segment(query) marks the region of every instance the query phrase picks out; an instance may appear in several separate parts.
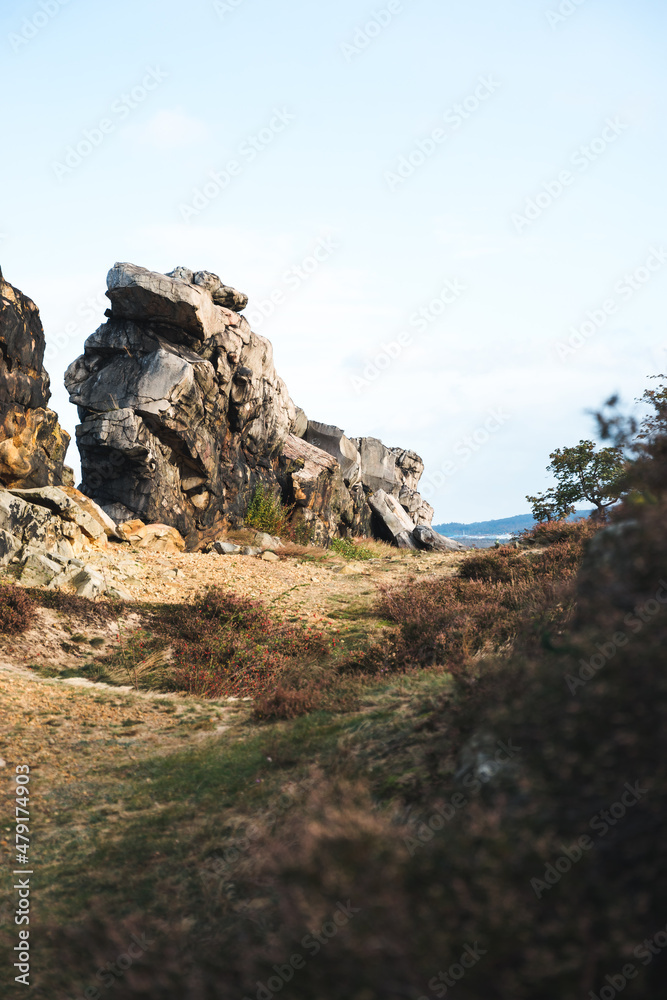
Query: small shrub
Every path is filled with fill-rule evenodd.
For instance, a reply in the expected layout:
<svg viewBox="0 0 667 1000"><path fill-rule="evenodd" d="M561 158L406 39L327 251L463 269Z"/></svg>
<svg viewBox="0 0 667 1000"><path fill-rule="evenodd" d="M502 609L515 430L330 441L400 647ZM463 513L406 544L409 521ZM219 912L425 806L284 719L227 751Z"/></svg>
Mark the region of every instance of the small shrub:
<svg viewBox="0 0 667 1000"><path fill-rule="evenodd" d="M332 539L330 547L335 553L349 560L368 560L374 558L373 553L368 548L349 539Z"/></svg>
<svg viewBox="0 0 667 1000"><path fill-rule="evenodd" d="M273 691L260 695L255 701L253 715L256 720L267 721L282 719L291 719L308 714L320 707L322 699L321 694L312 687L304 689L295 689L279 685Z"/></svg>
<svg viewBox="0 0 667 1000"><path fill-rule="evenodd" d="M174 658L170 678L172 688L202 697L243 696L256 697L274 689L289 666L302 661L317 661L326 658L334 647L334 640L320 629L300 624L282 622L273 617L261 603L227 593L218 588L212 588L196 597L191 607L175 606L164 608L154 614L152 625L163 636L173 637Z"/></svg>
<svg viewBox="0 0 667 1000"><path fill-rule="evenodd" d="M255 489L245 517L246 524L260 531L276 536L281 536L288 531L288 520L292 509L286 506L264 485L259 484Z"/></svg>
<svg viewBox="0 0 667 1000"><path fill-rule="evenodd" d="M510 546L475 554L463 561L457 576L409 582L407 586L396 589L383 588L375 610L382 619L399 625L399 630L364 650L352 654L339 665L342 672L375 675L400 673L424 667L445 669L454 674L469 670L472 658L481 653L488 654L510 647L532 653L561 633L573 621L575 606L575 580L591 528L573 525L574 531L540 551L518 550Z"/></svg>
<svg viewBox="0 0 667 1000"><path fill-rule="evenodd" d="M315 529L314 525L301 520L291 521L286 530L285 535L293 544L301 546L313 546L315 537Z"/></svg>
<svg viewBox="0 0 667 1000"><path fill-rule="evenodd" d="M14 585L0 585L0 634L12 635L26 631L33 623L35 615L35 602L25 591Z"/></svg>
<svg viewBox="0 0 667 1000"><path fill-rule="evenodd" d="M577 521L564 520L544 522L536 525L531 529L523 533L519 536L522 544L530 546L549 546L559 542L569 541L577 544L592 536L600 527L599 522L590 518Z"/></svg>

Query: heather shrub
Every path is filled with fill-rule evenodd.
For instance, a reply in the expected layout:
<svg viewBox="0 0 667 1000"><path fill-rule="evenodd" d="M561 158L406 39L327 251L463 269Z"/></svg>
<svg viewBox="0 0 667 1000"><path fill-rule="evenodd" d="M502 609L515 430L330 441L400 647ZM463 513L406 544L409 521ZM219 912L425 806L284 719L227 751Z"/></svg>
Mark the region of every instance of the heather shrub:
<svg viewBox="0 0 667 1000"><path fill-rule="evenodd" d="M35 602L26 591L14 585L0 585L0 634L10 635L24 632L32 625L35 615Z"/></svg>
<svg viewBox="0 0 667 1000"><path fill-rule="evenodd" d="M322 702L322 693L311 685L301 689L290 687L280 683L271 691L259 694L255 699L253 709L254 718L260 721L270 721L282 719L293 719L299 716L308 714L321 706Z"/></svg>
<svg viewBox="0 0 667 1000"><path fill-rule="evenodd" d="M582 558L585 538L584 534L577 539L558 542L539 552L525 552L508 546L471 556L462 563L457 576L412 581L400 589L383 588L376 609L380 617L399 626L399 631L387 635L380 641L346 659L341 665L341 671L380 675L426 667L445 669L453 673L469 666L469 661L478 654L495 652L503 648L520 648L531 652L561 635L573 617L575 605L574 587L576 574Z"/></svg>
<svg viewBox="0 0 667 1000"><path fill-rule="evenodd" d="M575 545L591 537L600 526L599 521L589 518L576 521L560 520L547 521L537 524L531 529L522 533L519 538L522 545L535 546L548 546L558 542L572 541Z"/></svg>
<svg viewBox="0 0 667 1000"><path fill-rule="evenodd" d="M173 650L173 659L168 678L169 687L199 696L215 698L224 696L251 697L272 691L288 668L296 662L304 663L325 659L333 649L333 641L321 629L296 623L283 622L269 613L261 603L227 593L218 588L211 588L196 597L191 607L174 606L154 612L152 625L155 631L168 636Z"/></svg>

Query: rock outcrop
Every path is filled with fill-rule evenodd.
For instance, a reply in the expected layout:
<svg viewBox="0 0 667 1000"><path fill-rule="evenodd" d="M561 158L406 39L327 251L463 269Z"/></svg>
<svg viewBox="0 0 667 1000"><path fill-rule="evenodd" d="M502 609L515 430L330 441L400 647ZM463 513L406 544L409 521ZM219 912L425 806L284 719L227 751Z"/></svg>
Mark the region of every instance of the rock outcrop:
<svg viewBox="0 0 667 1000"><path fill-rule="evenodd" d="M47 407L50 396L49 378L43 366L45 340L38 309L32 301L4 280L0 270L0 486L33 488L62 483L63 477L63 464L70 437L59 425L57 414Z"/></svg>
<svg viewBox="0 0 667 1000"><path fill-rule="evenodd" d="M70 366L65 379L71 401L77 405L82 422L76 430L83 471L82 490L96 500L117 522L138 518L146 522L165 522L177 528L192 549L215 538L227 524L241 523L253 487L260 482L276 485L274 466L296 419L296 409L282 380L276 375L270 342L252 332L246 319L238 311L246 302L245 296L223 285L215 275L179 268L166 277L129 264L117 264L108 275L109 320L86 341L84 355Z"/></svg>
<svg viewBox="0 0 667 1000"><path fill-rule="evenodd" d="M47 487L0 491L0 568L26 586L46 586L52 589L65 589L90 598L104 595L124 598L129 596L111 585L88 561L99 551L106 549L109 539L119 539L115 526L108 516L87 497L70 487Z"/></svg>
<svg viewBox="0 0 667 1000"><path fill-rule="evenodd" d="M116 264L108 274L109 320L87 339L83 355L69 367L65 379L71 401L79 408L77 439L83 467L82 491L93 498L117 523L138 520L173 526L185 537L188 549L202 548L219 539L223 529L241 525L256 485L261 484L291 508L292 533L296 540L326 544L331 537L374 534L394 540L405 534L416 547L412 532L416 526L430 527L433 511L417 491L424 464L414 452L387 447L375 438L350 438L339 428L309 420L295 404L275 370L270 342L253 332L242 313L248 299L210 272L179 267L166 276L129 264ZM403 530L394 531L397 517Z"/></svg>

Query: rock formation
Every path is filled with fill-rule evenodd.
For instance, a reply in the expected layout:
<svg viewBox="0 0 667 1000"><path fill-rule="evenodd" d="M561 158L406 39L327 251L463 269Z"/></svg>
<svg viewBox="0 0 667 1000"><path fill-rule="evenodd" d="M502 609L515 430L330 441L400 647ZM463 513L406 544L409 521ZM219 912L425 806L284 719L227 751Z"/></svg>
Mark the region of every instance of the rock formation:
<svg viewBox="0 0 667 1000"><path fill-rule="evenodd" d="M51 589L75 590L79 596L94 597L104 595L125 599L129 595L97 572L87 561L97 551L106 549L109 539L119 539L114 522L92 501L73 487L49 487L0 490L0 569L8 573L25 586L47 586Z"/></svg>
<svg viewBox="0 0 667 1000"><path fill-rule="evenodd" d="M45 340L38 310L33 302L4 280L0 270L0 486L32 488L62 483L63 463L70 436L58 425L58 417L47 405L50 397L49 378L43 366Z"/></svg>
<svg viewBox="0 0 667 1000"><path fill-rule="evenodd" d="M246 319L237 312L247 300L208 272L192 272L180 267L167 277L129 264L118 264L108 273L108 295L112 302L108 321L86 340L84 355L72 364L64 377L71 401L78 406L81 422L76 431L83 472L82 488L117 521L136 519L173 524L187 539L190 549L216 538L226 524L242 522L250 493L259 481L276 486L274 466L296 417L296 409L274 367L270 342L252 332Z"/></svg>
<svg viewBox="0 0 667 1000"><path fill-rule="evenodd" d="M374 438L349 438L337 427L310 421L294 403L274 367L271 343L253 332L242 313L248 298L208 272L179 267L166 276L124 262L114 266L108 274L109 320L87 339L83 355L69 367L64 381L82 420L76 431L83 469L82 491L95 499L116 522L135 520L172 525L185 537L189 550L217 541L225 528L241 525L256 485L261 483L292 508L292 531L297 540L325 543L333 536L374 535L418 548L421 543L411 535L416 526L430 527L434 510L416 492L424 464L414 452L388 448Z"/></svg>

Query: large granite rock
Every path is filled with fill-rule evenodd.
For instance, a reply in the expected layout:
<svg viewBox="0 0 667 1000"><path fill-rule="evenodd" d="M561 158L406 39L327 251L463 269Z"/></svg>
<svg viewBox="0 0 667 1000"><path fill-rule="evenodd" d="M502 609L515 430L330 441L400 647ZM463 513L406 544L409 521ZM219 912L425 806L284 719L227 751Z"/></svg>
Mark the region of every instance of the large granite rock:
<svg viewBox="0 0 667 1000"><path fill-rule="evenodd" d="M375 438L348 438L340 428L310 420L291 400L287 388L274 369L271 343L254 333L242 314L248 297L224 284L216 274L179 267L166 276L127 263L115 265L108 274L109 320L86 340L84 354L69 367L65 379L71 401L80 409L77 436L83 471L82 491L99 503L115 523L141 521L174 526L185 538L189 549L211 546L225 528L241 525L256 486L261 484L291 508L291 530L295 540L326 543L334 536L370 535L376 527L384 537L409 536L416 525L430 526L433 512L416 491L424 464L414 452L387 447ZM403 529L394 536L369 501L379 490L389 497L389 513L402 520Z"/></svg>
<svg viewBox="0 0 667 1000"><path fill-rule="evenodd" d="M38 309L32 301L4 280L0 270L0 487L37 487L61 483L63 475L63 463L70 436L59 426L57 414L47 407L50 396L49 378L43 366L45 340Z"/></svg>
<svg viewBox="0 0 667 1000"><path fill-rule="evenodd" d="M71 401L78 406L81 421L76 434L82 462L82 490L96 500L114 519L169 523L185 536L190 549L218 538L221 528L241 522L255 486L260 482L276 485L275 467L298 414L283 381L276 375L270 342L252 332L246 319L238 311L246 302L245 296L223 285L216 275L179 268L169 277L128 264L116 264L108 274L108 293L112 305L108 321L86 340L84 354L69 367L65 379ZM225 300L233 309L216 303Z"/></svg>

